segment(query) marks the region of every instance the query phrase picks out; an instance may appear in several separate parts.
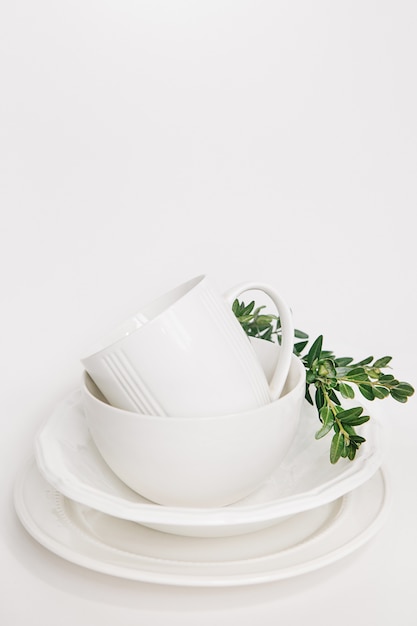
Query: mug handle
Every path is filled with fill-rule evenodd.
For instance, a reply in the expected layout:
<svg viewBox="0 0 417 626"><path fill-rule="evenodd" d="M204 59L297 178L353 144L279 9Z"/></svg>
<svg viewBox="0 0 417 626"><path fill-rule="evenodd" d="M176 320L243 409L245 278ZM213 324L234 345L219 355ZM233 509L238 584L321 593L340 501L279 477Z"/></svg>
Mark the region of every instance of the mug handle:
<svg viewBox="0 0 417 626"><path fill-rule="evenodd" d="M278 399L283 389L290 367L294 344L294 328L291 310L285 302L273 288L266 284L251 282L244 282L228 289L223 295L231 305L236 298L246 291L253 290L258 290L263 292L271 298L277 308L280 319L282 331L282 339L277 364L269 385L271 400L273 401Z"/></svg>

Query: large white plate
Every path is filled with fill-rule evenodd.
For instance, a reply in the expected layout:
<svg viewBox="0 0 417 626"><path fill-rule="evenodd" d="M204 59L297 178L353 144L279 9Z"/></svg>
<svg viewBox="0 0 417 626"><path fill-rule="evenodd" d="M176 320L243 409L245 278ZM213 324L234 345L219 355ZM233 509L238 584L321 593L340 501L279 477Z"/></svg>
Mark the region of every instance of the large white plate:
<svg viewBox="0 0 417 626"><path fill-rule="evenodd" d="M313 571L338 560L360 547L378 531L385 517L387 499L386 482L382 471L378 471L371 479L352 492L327 504L296 515L285 521L252 533L233 537L203 538L178 536L157 531L130 521L112 517L66 498L44 481L33 461L24 469L15 486L15 509L26 530L42 545L69 561L99 572L133 580L164 584L194 586L238 586L280 580Z"/></svg>
<svg viewBox="0 0 417 626"><path fill-rule="evenodd" d="M35 440L35 455L38 466L45 479L65 496L85 505L116 517L137 522L168 532L179 534L201 536L223 536L249 532L262 528L290 515L311 509L330 502L361 485L377 471L382 461L382 451L380 425L373 418L360 430L367 440L360 449L354 461L343 459L333 466L329 460L330 437L316 441L313 434L320 427L315 410L306 403L302 415L298 432L287 456L271 477L255 493L235 504L221 508L199 509L161 506L150 502L133 491L117 478L104 461L93 443L86 424L81 403L80 391L76 391L61 403L42 427Z"/></svg>

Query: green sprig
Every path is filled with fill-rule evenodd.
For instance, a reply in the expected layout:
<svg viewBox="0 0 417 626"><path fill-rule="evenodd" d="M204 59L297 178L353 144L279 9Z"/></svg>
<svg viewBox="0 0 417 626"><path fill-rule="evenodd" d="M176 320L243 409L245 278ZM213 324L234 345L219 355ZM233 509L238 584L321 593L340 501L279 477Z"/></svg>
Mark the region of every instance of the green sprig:
<svg viewBox="0 0 417 626"><path fill-rule="evenodd" d="M366 440L356 432L356 428L367 422L371 418L363 413L363 407L343 408L341 400L354 400L356 391L369 401L390 397L401 403L405 403L414 393L414 389L409 383L397 380L391 373L385 373L385 368L389 367L392 357L386 356L376 359L372 355L356 363L351 357L336 357L331 351L323 350L323 335L318 336L306 352L309 341L308 333L295 329L295 337L302 340L294 344L294 352L302 361L306 370L306 383L305 398L311 404L316 406L321 426L314 436L319 439L331 433L330 458L331 463L335 463L341 458L354 459L359 448ZM254 300L248 304L235 300L231 308L248 336L281 343L281 325L279 316L263 313L264 306L256 307Z"/></svg>

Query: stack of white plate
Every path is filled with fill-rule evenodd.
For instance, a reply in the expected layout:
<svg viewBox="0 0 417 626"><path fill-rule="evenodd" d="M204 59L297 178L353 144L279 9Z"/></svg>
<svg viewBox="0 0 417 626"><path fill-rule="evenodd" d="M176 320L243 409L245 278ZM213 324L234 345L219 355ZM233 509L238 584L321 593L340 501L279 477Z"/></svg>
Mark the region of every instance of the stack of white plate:
<svg viewBox="0 0 417 626"><path fill-rule="evenodd" d="M35 456L20 474L15 487L15 507L21 521L29 533L46 548L72 562L99 572L134 580L176 585L203 586L227 586L252 584L283 579L306 573L332 563L357 549L372 537L382 525L387 508L387 488L385 475L381 469L382 457L381 426L372 418L360 431L367 438L353 462L343 458L333 466L329 460L329 439L315 440L314 435L319 426L315 410L306 403L296 437L284 461L257 492L235 504L220 508L198 509L162 506L153 503L131 490L113 474L96 449L87 428L79 389L63 401L43 425L36 438Z"/></svg>

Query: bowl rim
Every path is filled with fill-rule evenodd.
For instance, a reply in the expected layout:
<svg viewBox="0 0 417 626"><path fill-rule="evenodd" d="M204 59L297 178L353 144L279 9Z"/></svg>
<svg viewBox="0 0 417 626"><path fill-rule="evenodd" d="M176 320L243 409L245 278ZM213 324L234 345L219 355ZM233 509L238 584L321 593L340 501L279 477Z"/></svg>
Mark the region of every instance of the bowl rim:
<svg viewBox="0 0 417 626"><path fill-rule="evenodd" d="M305 388L306 380L306 374L304 365L299 357L293 354L291 358L291 367L296 367L298 380L291 389L277 399L262 406L244 411L212 416L178 416L156 415L143 414L116 407L96 396L89 386L94 385L99 393L104 396L86 370L83 370L81 391L98 407L106 407L105 411L113 411L119 415L143 420L176 421L191 421L199 420L210 421L241 418L242 419L255 413L258 415L263 412L267 412L284 401L288 402L293 396L297 396L300 392L300 387Z"/></svg>

